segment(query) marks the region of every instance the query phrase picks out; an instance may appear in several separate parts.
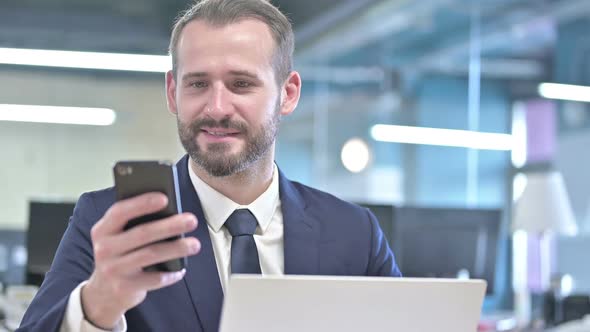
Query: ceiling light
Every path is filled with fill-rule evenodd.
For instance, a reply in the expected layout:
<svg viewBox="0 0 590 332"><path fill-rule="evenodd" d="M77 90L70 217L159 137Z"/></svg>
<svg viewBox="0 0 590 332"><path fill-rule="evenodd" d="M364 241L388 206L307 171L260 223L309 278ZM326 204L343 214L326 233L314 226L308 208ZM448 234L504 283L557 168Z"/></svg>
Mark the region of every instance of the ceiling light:
<svg viewBox="0 0 590 332"><path fill-rule="evenodd" d="M84 125L108 126L114 123L116 118L115 112L111 109L99 108L70 107L52 106L22 105L0 104L0 121L34 122L41 123L71 124Z"/></svg>
<svg viewBox="0 0 590 332"><path fill-rule="evenodd" d="M370 151L368 146L364 140L357 138L352 138L345 143L342 148L341 153L341 159L342 163L347 170L354 173L358 173L364 170L368 165L370 161Z"/></svg>
<svg viewBox="0 0 590 332"><path fill-rule="evenodd" d="M417 144L441 146L470 148L472 149L508 151L512 149L514 144L512 135L508 134L478 132L462 130L457 130L433 128L404 126L378 124L371 128L371 136L378 141L397 143Z"/></svg>
<svg viewBox="0 0 590 332"><path fill-rule="evenodd" d="M573 85L552 83L541 83L538 88L538 92L542 97L550 99L554 99L574 101L585 102L590 102L590 87L588 86Z"/></svg>
<svg viewBox="0 0 590 332"><path fill-rule="evenodd" d="M39 66L90 69L131 71L148 72L165 72L171 69L171 61L170 56L130 54L66 51L28 49L0 48L0 64Z"/></svg>

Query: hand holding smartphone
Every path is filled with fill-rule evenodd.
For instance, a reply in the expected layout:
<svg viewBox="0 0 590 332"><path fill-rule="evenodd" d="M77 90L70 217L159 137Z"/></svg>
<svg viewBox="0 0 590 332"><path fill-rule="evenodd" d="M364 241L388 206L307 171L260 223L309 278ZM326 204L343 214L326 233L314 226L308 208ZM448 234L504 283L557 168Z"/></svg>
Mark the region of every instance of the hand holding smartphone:
<svg viewBox="0 0 590 332"><path fill-rule="evenodd" d="M175 165L171 163L162 161L119 161L113 168L117 201L129 198L150 192L160 192L167 196L168 202L167 206L158 212L142 216L128 221L125 230L149 222L166 218L182 212L181 201L179 195L177 174ZM186 257L185 257L155 264L144 268L145 271L161 271L165 272L174 271L180 271L186 267ZM184 237L184 234L168 238L162 241L172 241Z"/></svg>
<svg viewBox="0 0 590 332"><path fill-rule="evenodd" d="M117 203L111 205L102 217L93 226L90 232L92 242L94 259L94 270L81 290L81 303L86 319L95 325L106 330L112 330L125 312L141 303L146 297L148 292L175 284L185 276L186 256L197 254L200 250L200 243L196 238L184 237L184 232L192 232L197 226L197 221L194 215L181 212L178 183L174 164L157 161L126 161L117 163L114 167L115 184Z"/></svg>

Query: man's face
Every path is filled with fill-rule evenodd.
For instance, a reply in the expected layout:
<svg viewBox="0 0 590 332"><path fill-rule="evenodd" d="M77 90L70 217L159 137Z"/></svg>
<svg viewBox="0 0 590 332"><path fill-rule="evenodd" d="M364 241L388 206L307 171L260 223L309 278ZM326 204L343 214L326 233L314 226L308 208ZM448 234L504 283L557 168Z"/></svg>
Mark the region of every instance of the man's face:
<svg viewBox="0 0 590 332"><path fill-rule="evenodd" d="M183 30L177 49L178 64L176 80L168 73L167 84L168 103L171 111L176 114L180 139L187 152L195 162L213 176L227 176L244 170L264 156L271 156L281 113L281 90L277 87L271 61L275 45L271 33L265 24L256 20L245 20L222 27L213 27L202 21L198 20L190 23Z"/></svg>

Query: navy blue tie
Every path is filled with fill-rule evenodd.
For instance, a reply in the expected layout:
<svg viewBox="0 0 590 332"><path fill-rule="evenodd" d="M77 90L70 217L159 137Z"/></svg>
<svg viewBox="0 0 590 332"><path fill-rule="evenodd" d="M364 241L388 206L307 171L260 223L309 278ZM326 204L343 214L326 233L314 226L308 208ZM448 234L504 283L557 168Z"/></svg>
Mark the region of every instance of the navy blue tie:
<svg viewBox="0 0 590 332"><path fill-rule="evenodd" d="M257 226L257 221L254 215L247 209L236 209L225 222L225 226L229 231L232 236L231 255L231 273L256 274L261 274L261 270L259 262L258 251L253 236Z"/></svg>

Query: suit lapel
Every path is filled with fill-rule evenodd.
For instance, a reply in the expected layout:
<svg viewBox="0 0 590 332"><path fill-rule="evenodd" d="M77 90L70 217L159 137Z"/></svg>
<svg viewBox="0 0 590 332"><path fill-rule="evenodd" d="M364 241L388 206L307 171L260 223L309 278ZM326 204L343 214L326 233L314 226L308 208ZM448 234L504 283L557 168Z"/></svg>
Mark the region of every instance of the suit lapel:
<svg viewBox="0 0 590 332"><path fill-rule="evenodd" d="M220 319L223 297L223 292L221 286L217 269L216 262L207 225L201 205L198 196L190 179L187 168L188 156L184 156L176 165L177 169L180 190L182 206L184 212L191 212L197 217L199 224L196 230L186 235L197 237L201 243L201 250L199 254L189 257L187 271L184 282L190 294L195 311L200 321L204 331L218 331Z"/></svg>
<svg viewBox="0 0 590 332"><path fill-rule="evenodd" d="M308 215L305 210L307 206L300 193L290 181L279 170L279 187L284 227L284 254L285 274L291 274L310 275L319 273L319 227L312 216Z"/></svg>

